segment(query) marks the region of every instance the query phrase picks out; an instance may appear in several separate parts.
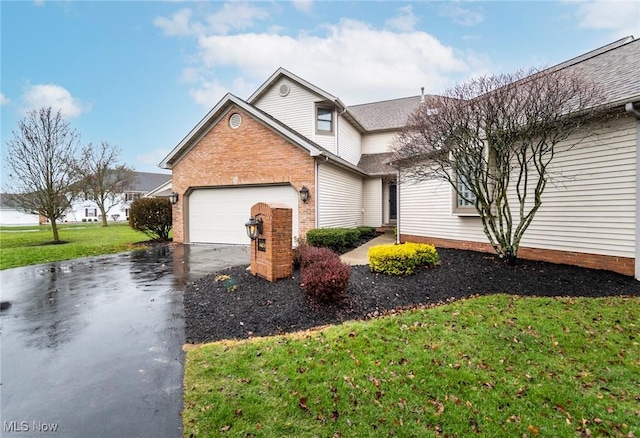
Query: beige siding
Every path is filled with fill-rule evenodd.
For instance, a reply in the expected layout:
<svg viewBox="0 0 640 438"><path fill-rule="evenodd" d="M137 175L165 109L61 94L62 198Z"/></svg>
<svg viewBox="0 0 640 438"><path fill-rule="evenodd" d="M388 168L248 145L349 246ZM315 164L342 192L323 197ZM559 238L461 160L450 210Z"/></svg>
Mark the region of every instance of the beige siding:
<svg viewBox="0 0 640 438"><path fill-rule="evenodd" d="M382 219L383 215L381 202L382 196L382 178L368 178L364 180L363 191L363 206L364 210L363 225L368 226L378 227L382 225Z"/></svg>
<svg viewBox="0 0 640 438"><path fill-rule="evenodd" d="M520 246L527 247L627 257L635 257L636 139L635 122L630 118L624 118L595 137L571 148L570 141L558 145L551 171L554 178L547 186L543 196L543 204L524 236ZM403 184L401 190L401 233L461 240L487 242L478 217L459 217L451 214L451 188L447 183L431 181L417 185ZM517 205L512 200L513 213L517 215Z"/></svg>
<svg viewBox="0 0 640 438"><path fill-rule="evenodd" d="M389 152L392 144L397 134L396 130L391 132L385 132L377 133L365 134L362 139L362 154L369 154L382 153Z"/></svg>
<svg viewBox="0 0 640 438"><path fill-rule="evenodd" d="M318 97L299 85L286 79L282 79L277 82L261 96L259 100L254 103L255 106L308 138L313 138L315 131L314 123L315 119L315 109L314 102ZM279 87L284 84L289 85L290 91L288 95L283 97L279 95Z"/></svg>
<svg viewBox="0 0 640 438"><path fill-rule="evenodd" d="M354 227L362 225L363 193L363 182L361 177L329 164L321 163L318 167L318 215L317 220L318 228L339 227Z"/></svg>
<svg viewBox="0 0 640 438"><path fill-rule="evenodd" d="M362 136L348 121L341 117L338 119L338 142L337 153L339 156L352 164L357 165L361 156L361 146Z"/></svg>

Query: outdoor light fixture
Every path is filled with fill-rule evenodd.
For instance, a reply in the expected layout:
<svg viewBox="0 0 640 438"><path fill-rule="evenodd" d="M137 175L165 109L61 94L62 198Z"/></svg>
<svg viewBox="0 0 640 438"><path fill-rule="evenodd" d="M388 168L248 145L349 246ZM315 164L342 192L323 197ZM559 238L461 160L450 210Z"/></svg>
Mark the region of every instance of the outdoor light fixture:
<svg viewBox="0 0 640 438"><path fill-rule="evenodd" d="M179 197L178 193L174 192L172 192L168 197L171 204L175 205L178 201L178 197Z"/></svg>
<svg viewBox="0 0 640 438"><path fill-rule="evenodd" d="M248 237L252 240L256 240L261 233L262 235L263 227L263 222L261 218L257 220L253 217L250 217L249 221L245 225Z"/></svg>
<svg viewBox="0 0 640 438"><path fill-rule="evenodd" d="M304 186L300 189L299 194L300 192L300 197L303 203L306 203L308 199L309 195L309 191L307 187L305 186Z"/></svg>

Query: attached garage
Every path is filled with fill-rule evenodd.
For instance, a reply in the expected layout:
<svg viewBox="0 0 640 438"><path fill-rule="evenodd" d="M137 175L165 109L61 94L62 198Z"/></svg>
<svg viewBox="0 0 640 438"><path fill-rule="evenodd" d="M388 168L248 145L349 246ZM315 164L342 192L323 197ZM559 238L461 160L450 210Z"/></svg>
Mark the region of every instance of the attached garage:
<svg viewBox="0 0 640 438"><path fill-rule="evenodd" d="M188 196L188 206L186 215L188 232L187 241L193 243L250 244L244 225L249 218L251 207L258 202L275 203L283 203L292 208L293 223L292 232L294 238L298 236L298 193L292 186L288 185L239 186L215 188L194 188Z"/></svg>

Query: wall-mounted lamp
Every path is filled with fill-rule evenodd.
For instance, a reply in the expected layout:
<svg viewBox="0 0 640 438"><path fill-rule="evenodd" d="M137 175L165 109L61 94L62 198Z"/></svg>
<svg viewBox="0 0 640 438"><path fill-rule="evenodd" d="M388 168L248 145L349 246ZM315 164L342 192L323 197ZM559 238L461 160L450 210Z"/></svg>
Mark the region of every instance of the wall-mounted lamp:
<svg viewBox="0 0 640 438"><path fill-rule="evenodd" d="M249 221L245 224L246 230L248 237L252 240L256 240L261 233L262 235L263 229L263 221L260 217L257 221L254 217L250 217Z"/></svg>
<svg viewBox="0 0 640 438"><path fill-rule="evenodd" d="M171 204L174 205L178 202L179 195L175 192L171 192L168 197Z"/></svg>
<svg viewBox="0 0 640 438"><path fill-rule="evenodd" d="M309 189L305 186L304 186L299 190L300 197L303 203L305 203L308 201L309 195Z"/></svg>

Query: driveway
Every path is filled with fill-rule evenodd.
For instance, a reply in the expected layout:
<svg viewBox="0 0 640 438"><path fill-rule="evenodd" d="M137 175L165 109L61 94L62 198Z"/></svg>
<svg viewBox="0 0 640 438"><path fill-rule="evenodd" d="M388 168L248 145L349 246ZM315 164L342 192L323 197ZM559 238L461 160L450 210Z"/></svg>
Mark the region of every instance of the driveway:
<svg viewBox="0 0 640 438"><path fill-rule="evenodd" d="M181 437L184 323L182 294L186 283L223 268L249 263L249 252L246 246L166 246L114 255L68 261L0 271L1 300L11 302L11 307L0 312L1 381L0 392L0 435L24 437L45 435L71 437Z"/></svg>

